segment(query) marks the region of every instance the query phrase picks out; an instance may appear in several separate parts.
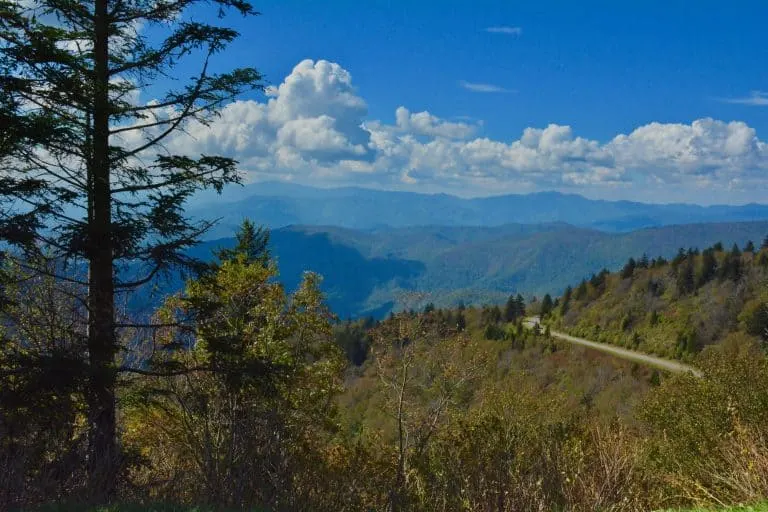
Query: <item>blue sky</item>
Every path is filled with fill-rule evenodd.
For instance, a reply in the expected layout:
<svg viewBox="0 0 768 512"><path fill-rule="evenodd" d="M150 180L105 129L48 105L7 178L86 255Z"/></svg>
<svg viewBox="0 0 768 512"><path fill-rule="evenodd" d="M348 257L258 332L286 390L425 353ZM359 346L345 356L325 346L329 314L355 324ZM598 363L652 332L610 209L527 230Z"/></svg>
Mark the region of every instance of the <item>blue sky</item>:
<svg viewBox="0 0 768 512"><path fill-rule="evenodd" d="M557 189L594 197L707 203L761 201L768 180L768 96L758 92L768 89L768 2L656 1L561 1L349 1L267 0L254 3L263 16L247 19L227 18L243 35L218 62L223 67L246 65L257 67L275 88L268 98L258 93L228 110L214 135L198 134L198 145L239 157L252 180L281 179L324 186L354 184L373 187L475 195ZM307 79L278 93L291 76ZM284 103L270 110L267 101ZM402 107L401 122L396 122L396 110Z"/></svg>
<svg viewBox="0 0 768 512"><path fill-rule="evenodd" d="M518 137L523 128L554 123L570 125L586 137L604 139L652 121L683 122L707 116L725 120L740 119L762 132L768 129L768 110L722 103L714 98L748 96L751 90L768 89L768 2L682 1L558 1L338 1L274 0L255 4L264 16L239 26L242 36L236 58L251 59L276 84L303 58L335 61L351 72L361 95L368 101L370 117L385 120L400 105L446 117L465 115L485 120L485 134L497 138ZM513 94L476 94L458 87L461 81L492 84L517 91ZM515 27L521 30L520 36L485 32L488 27Z"/></svg>

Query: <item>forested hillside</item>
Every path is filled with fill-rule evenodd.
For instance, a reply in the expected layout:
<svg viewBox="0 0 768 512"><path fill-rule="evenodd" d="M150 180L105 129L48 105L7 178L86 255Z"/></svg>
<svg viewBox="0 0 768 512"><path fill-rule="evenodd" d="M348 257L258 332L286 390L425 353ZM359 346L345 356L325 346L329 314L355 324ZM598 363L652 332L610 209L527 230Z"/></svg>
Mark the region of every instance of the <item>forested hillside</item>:
<svg viewBox="0 0 768 512"><path fill-rule="evenodd" d="M441 307L454 306L462 301L468 304L502 303L510 293L521 293L527 297L560 294L566 286L603 269L618 270L628 259L645 253L653 257L673 258L679 247L706 247L720 241L728 245L750 239L761 240L768 231L768 222L747 222L679 225L615 234L574 227L566 224L510 225L491 227L445 227L435 226L363 231L331 227L292 227L271 231L271 248L282 269L281 279L288 289L294 289L302 272L312 270L324 276L322 287L333 310L342 318L373 315L380 319L390 311L410 307L403 298L415 291L423 293L423 300L414 306L421 308L430 301ZM203 243L192 252L205 260L216 247L232 245L232 238Z"/></svg>
<svg viewBox="0 0 768 512"><path fill-rule="evenodd" d="M761 243L746 242L741 246L718 243L710 247L681 249L671 260L642 257L629 259L619 271L598 273L565 290L552 317L553 324L559 328L587 338L655 353L667 357L690 359L707 346L735 337L750 338L764 342L768 341L768 312L764 306L768 301L768 238Z"/></svg>
<svg viewBox="0 0 768 512"><path fill-rule="evenodd" d="M156 501L201 509L338 510L647 510L670 506L755 502L767 495L768 360L758 334L733 336L688 355L702 376L669 374L551 339L547 328L528 330L522 323L526 314L557 315L596 305L601 279L605 298L613 289L615 276L604 274L585 286L585 297L553 301L549 295L528 305L521 295L511 296L505 305L440 309L431 304L378 321L372 319L335 323L318 289L319 277L308 273L294 293L287 293L275 279L278 268L267 250L266 233L246 223L234 248L218 253L218 259L155 312L152 325L122 328L125 351L120 357L118 435L122 456L115 500L147 506ZM30 275L22 266L3 266L3 299L0 364L0 414L2 506L32 510L54 499L70 509L89 502L82 451L84 414L82 311L69 283ZM683 253L677 266L692 264L694 280L664 278L686 288L675 292L692 296L709 286L731 282L757 292L768 251L715 251ZM671 263L641 261L624 269L628 279L642 280L643 272L671 273ZM760 328L766 305L747 301L741 310L746 329ZM706 253L719 262L705 284L702 272Z"/></svg>

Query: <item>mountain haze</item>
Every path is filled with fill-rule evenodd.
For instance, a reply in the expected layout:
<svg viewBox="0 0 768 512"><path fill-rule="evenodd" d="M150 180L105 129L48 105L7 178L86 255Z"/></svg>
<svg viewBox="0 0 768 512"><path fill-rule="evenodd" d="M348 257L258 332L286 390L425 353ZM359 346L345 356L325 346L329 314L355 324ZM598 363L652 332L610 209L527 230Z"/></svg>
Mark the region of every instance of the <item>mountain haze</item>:
<svg viewBox="0 0 768 512"><path fill-rule="evenodd" d="M450 226L499 226L512 223L530 224L560 222L612 232L626 232L642 228L694 223L768 220L768 205L752 204L737 206L720 205L706 206L687 204L653 204L625 201L591 200L578 195L555 192L544 192L519 195L515 194L467 199L445 194L426 194L376 190L352 187L323 189L285 183L265 182L227 190L223 196L206 196L199 199L198 206L189 211L200 218L221 218L220 222L208 236L214 238L230 236L245 217L274 228L292 225L327 225L358 229L435 225Z"/></svg>

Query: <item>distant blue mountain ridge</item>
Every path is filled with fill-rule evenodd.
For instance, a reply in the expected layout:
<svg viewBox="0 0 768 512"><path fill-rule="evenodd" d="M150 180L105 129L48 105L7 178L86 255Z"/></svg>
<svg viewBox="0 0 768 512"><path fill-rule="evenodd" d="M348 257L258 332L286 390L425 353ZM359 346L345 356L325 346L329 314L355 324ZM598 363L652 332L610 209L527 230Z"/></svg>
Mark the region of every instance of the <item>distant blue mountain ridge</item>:
<svg viewBox="0 0 768 512"><path fill-rule="evenodd" d="M229 189L221 196L205 195L188 211L199 218L219 218L220 222L208 235L209 239L231 236L244 217L273 228L295 225L322 225L366 230L389 227L394 228L422 226L500 226L511 223L532 224L562 222L579 227L592 228L608 232L627 232L639 229L682 224L768 220L768 205L759 204L702 206L691 204L654 204L625 201L591 200L578 195L555 192L542 192L527 194L513 194L468 199L450 195L375 190L355 187L335 188L317 188L282 182L263 182Z"/></svg>

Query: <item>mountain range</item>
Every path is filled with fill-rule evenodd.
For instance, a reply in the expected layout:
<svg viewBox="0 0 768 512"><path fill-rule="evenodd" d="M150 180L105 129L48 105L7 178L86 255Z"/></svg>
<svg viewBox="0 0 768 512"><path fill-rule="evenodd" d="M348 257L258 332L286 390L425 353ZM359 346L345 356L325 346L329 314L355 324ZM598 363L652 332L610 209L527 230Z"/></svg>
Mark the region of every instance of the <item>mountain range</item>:
<svg viewBox="0 0 768 512"><path fill-rule="evenodd" d="M221 222L207 235L211 238L230 237L245 216L258 223L277 228L293 225L317 225L342 227L355 229L396 228L433 225L442 226L501 226L512 223L529 224L564 222L574 226L612 232L626 232L644 228L682 224L768 220L768 205L755 204L702 206L690 204L653 204L625 201L592 200L578 195L549 192L504 195L470 199L444 194L426 194L407 192L383 191L353 187L322 189L281 182L260 182L241 187L228 188L222 196L206 195L198 198L189 213L200 218L219 218Z"/></svg>
<svg viewBox="0 0 768 512"><path fill-rule="evenodd" d="M518 293L528 296L560 293L564 287L605 268L616 271L629 258L643 255L671 257L681 248L710 246L721 241L728 247L735 243L742 245L749 239L759 244L768 233L768 221L726 223L704 223L647 228L625 233L612 233L560 223L515 224L487 227L461 226L425 226L360 230L330 226L293 226L271 230L271 249L278 262L281 280L288 289L295 289L303 271L314 271L324 275L323 290L333 311L342 318L369 315L381 317L394 309L421 307L429 301L441 306L454 305L460 301L477 304L503 301L509 294ZM195 256L208 259L216 247L232 246L232 238L205 241L195 248Z"/></svg>

